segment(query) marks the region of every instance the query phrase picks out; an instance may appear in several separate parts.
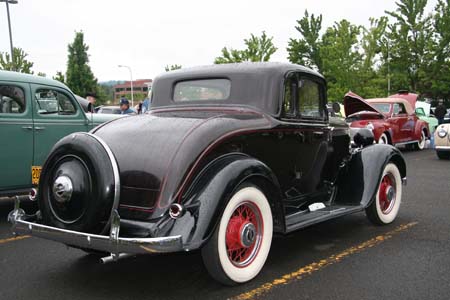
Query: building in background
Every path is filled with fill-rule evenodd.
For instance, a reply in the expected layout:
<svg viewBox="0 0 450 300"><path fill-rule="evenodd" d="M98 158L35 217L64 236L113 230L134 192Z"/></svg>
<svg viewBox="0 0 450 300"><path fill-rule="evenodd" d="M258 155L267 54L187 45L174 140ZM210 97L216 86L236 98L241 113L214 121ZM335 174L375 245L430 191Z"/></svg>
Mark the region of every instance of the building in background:
<svg viewBox="0 0 450 300"><path fill-rule="evenodd" d="M152 83L152 79L139 79L134 81L133 82L133 93L135 104L147 97L149 90L151 90ZM125 97L130 100L131 98L131 81L126 81L121 84L114 85L114 100L117 104L119 102L120 98Z"/></svg>

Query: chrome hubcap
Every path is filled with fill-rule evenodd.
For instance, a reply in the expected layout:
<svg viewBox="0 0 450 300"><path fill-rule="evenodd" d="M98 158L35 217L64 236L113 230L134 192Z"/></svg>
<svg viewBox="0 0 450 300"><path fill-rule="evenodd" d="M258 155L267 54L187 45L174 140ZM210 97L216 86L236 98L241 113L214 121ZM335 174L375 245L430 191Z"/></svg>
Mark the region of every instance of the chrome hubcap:
<svg viewBox="0 0 450 300"><path fill-rule="evenodd" d="M56 201L60 203L65 203L70 201L72 194L73 190L73 186L72 182L70 178L66 176L59 176L55 181L53 185L52 191Z"/></svg>
<svg viewBox="0 0 450 300"><path fill-rule="evenodd" d="M241 244L245 247L249 247L254 243L256 236L256 230L255 226L251 223L246 223L243 227L241 231L241 237L240 235Z"/></svg>
<svg viewBox="0 0 450 300"><path fill-rule="evenodd" d="M386 196L387 200L391 202L392 201L395 199L395 189L391 186L389 186L386 191Z"/></svg>

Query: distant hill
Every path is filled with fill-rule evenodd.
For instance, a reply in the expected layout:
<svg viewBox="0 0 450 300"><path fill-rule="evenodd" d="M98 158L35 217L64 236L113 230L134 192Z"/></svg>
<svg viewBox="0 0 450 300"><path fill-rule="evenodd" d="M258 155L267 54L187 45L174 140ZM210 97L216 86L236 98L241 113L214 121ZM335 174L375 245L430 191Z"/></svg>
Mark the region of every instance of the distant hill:
<svg viewBox="0 0 450 300"><path fill-rule="evenodd" d="M126 82L127 81L121 80L111 80L107 81L99 82L98 84L103 86L107 86L111 87L117 84L122 84Z"/></svg>

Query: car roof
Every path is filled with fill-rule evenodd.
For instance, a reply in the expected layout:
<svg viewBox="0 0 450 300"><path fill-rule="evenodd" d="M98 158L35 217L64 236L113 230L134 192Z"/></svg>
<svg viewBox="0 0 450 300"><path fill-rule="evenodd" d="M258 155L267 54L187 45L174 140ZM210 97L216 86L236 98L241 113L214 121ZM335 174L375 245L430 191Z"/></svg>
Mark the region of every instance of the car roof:
<svg viewBox="0 0 450 300"><path fill-rule="evenodd" d="M404 104L405 108L407 113L410 114L414 113L414 110L411 105L410 102L404 99L400 98L395 98L392 97L388 98L378 98L366 99L367 102L372 103L387 103L391 104L396 103L400 103Z"/></svg>
<svg viewBox="0 0 450 300"><path fill-rule="evenodd" d="M310 69L296 64L273 62L247 62L243 63L222 64L185 68L164 73L156 77L153 82L152 93L152 108L181 104L173 102L173 93L176 83L183 81L207 79L219 79L224 78L229 79L232 83L229 99L222 101L215 100L210 102L205 101L201 104L208 104L219 105L223 104L240 105L248 105L259 109L276 117L280 112L280 97L282 90L282 83L287 73L293 71L309 75L321 80L325 83L324 77L316 71ZM197 106L199 103L190 103Z"/></svg>
<svg viewBox="0 0 450 300"><path fill-rule="evenodd" d="M184 68L164 73L158 76L158 78L176 78L178 77L183 78L187 75L191 76L206 75L210 77L213 75L242 74L249 73L254 74L255 72L259 72L279 74L284 74L289 71L295 70L311 74L323 78L321 74L313 70L300 65L278 62L244 62L242 63L216 64Z"/></svg>
<svg viewBox="0 0 450 300"><path fill-rule="evenodd" d="M18 82L31 83L56 86L61 88L68 89L68 87L64 84L56 80L50 79L45 77L28 74L21 73L17 72L0 70L0 80L5 81L13 81Z"/></svg>

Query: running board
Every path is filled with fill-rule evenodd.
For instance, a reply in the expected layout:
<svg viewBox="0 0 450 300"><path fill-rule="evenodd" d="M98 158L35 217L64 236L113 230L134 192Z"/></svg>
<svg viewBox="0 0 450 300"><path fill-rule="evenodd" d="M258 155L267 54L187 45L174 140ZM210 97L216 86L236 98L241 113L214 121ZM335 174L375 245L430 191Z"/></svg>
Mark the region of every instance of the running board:
<svg viewBox="0 0 450 300"><path fill-rule="evenodd" d="M311 211L304 211L292 214L286 217L286 233L288 233L299 229L305 227L318 223L339 217L341 216L363 211L365 207L359 206L332 206L320 210L309 212Z"/></svg>

